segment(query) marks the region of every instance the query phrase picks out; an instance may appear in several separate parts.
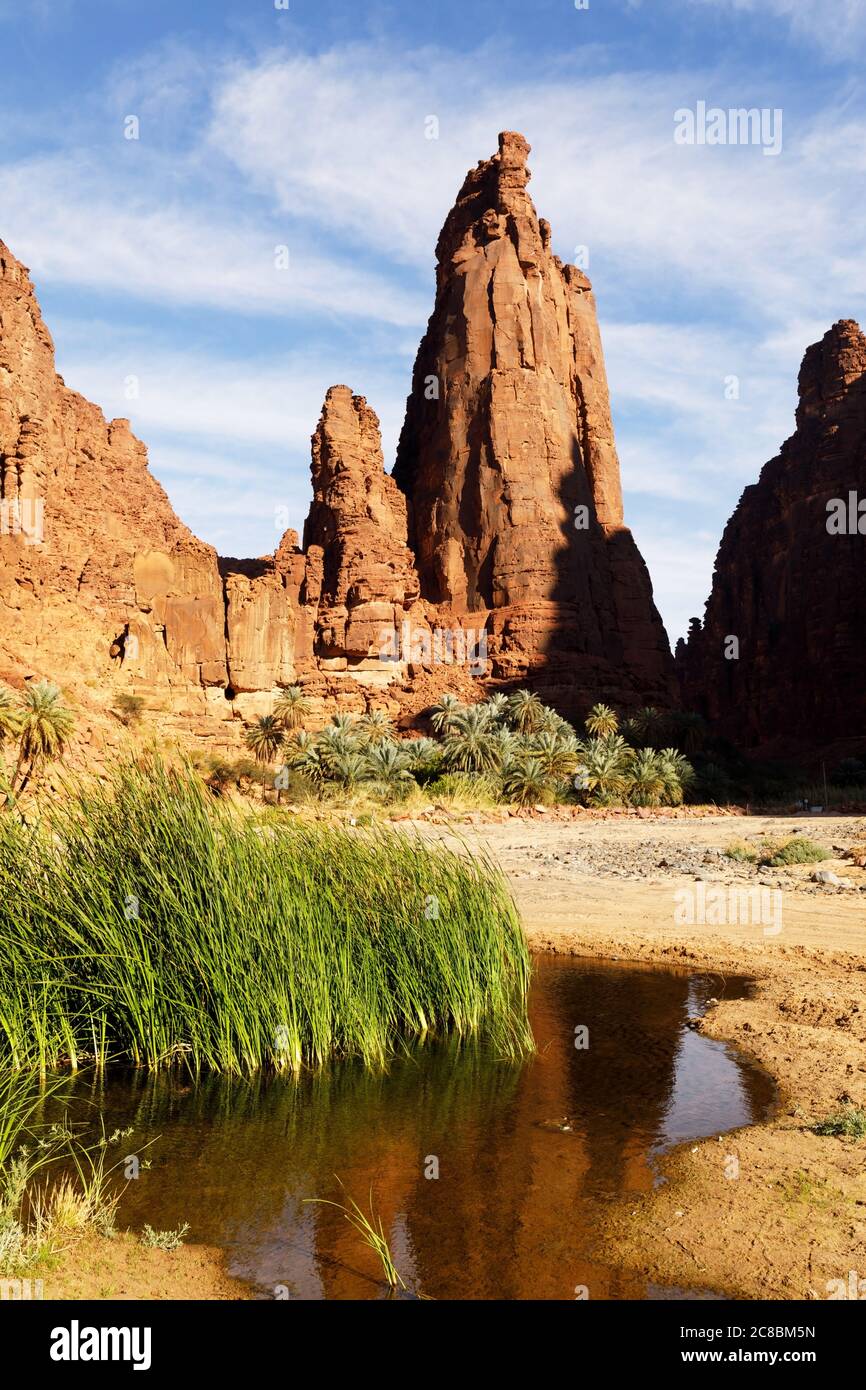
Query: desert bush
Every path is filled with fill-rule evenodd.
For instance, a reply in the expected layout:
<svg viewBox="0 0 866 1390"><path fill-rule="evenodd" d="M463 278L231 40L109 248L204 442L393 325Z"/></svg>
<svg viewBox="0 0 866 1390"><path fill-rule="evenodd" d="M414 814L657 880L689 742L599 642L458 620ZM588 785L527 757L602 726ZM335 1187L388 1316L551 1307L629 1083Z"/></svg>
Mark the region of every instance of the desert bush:
<svg viewBox="0 0 866 1390"><path fill-rule="evenodd" d="M743 840L731 841L724 849L725 856L738 862L746 862L754 864L758 863L759 852L755 847L748 844Z"/></svg>
<svg viewBox="0 0 866 1390"><path fill-rule="evenodd" d="M759 849L758 863L771 867L780 867L798 864L806 864L820 862L831 857L829 850L802 836L797 835L787 840L781 841L767 841Z"/></svg>
<svg viewBox="0 0 866 1390"><path fill-rule="evenodd" d="M114 707L126 727L134 727L140 723L145 705L145 701L143 697L124 692L118 696Z"/></svg>
<svg viewBox="0 0 866 1390"><path fill-rule="evenodd" d="M866 1109L858 1108L852 1105L847 1105L832 1113L824 1120L817 1123L811 1127L813 1132L818 1135L847 1137L857 1139L866 1138Z"/></svg>

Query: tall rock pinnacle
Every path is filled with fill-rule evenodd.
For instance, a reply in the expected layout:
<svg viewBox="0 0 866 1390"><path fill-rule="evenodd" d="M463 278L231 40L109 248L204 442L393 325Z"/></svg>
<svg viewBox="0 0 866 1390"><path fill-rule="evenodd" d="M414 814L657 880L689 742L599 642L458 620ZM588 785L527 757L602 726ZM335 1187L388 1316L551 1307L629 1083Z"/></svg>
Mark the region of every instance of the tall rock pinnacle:
<svg viewBox="0 0 866 1390"><path fill-rule="evenodd" d="M688 642L678 645L677 662L688 702L703 710L735 743L781 753L854 740L866 749L866 458L866 337L855 322L843 319L806 350L800 371L796 431L762 470L758 482L746 488L722 536L703 625L694 620Z"/></svg>
<svg viewBox="0 0 866 1390"><path fill-rule="evenodd" d="M362 397L354 396L347 386L330 387L312 443L313 500L304 531L304 550L315 559L315 546L320 550L322 568L316 624L317 654L335 670L351 662L354 669L382 670L379 658L385 632L398 630L418 597L418 582L412 553L407 547L406 501L392 477L385 474L378 417Z"/></svg>
<svg viewBox="0 0 866 1390"><path fill-rule="evenodd" d="M519 133L503 132L498 153L469 172L437 240L437 301L417 357L394 474L410 503L409 541L416 553L423 597L458 614L489 612L494 674L519 677L543 666L547 690L557 686L566 705L585 703L590 688L629 703L630 692L667 702L673 668L645 566L623 521L621 486L595 302L587 276L552 253L550 226L538 217L527 190L529 145Z"/></svg>

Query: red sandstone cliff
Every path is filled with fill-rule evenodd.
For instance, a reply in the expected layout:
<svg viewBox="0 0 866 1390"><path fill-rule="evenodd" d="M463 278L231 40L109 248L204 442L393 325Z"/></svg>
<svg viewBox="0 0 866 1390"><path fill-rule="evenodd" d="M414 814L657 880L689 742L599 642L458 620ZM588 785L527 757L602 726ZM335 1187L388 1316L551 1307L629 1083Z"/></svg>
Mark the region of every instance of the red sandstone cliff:
<svg viewBox="0 0 866 1390"><path fill-rule="evenodd" d="M266 712L279 685L301 680L315 698L362 708L375 693L409 714L446 688L470 698L477 678L532 682L567 712L580 715L596 699L666 703L671 697L671 660L646 570L622 519L620 484L594 300L586 277L551 254L549 227L539 222L527 193L526 141L508 133L500 138L500 153L470 173L440 235L436 306L418 356L394 478L385 473L377 418L364 399L341 386L329 390L312 443L313 499L301 549L288 531L274 555L254 560L221 559L178 520L126 421L106 421L99 409L68 389L55 371L53 349L27 271L0 242L0 680L42 675L59 680L80 699L110 702L121 690L141 692L167 723L208 736L234 717ZM437 630L488 643L483 654L466 643L473 667L436 648ZM383 637L399 632L394 662L381 661Z"/></svg>
<svg viewBox="0 0 866 1390"><path fill-rule="evenodd" d="M416 361L394 475L410 502L410 543L416 551L423 596L463 619L468 615L489 627L493 676L530 681L575 713L599 697L627 705L638 698L665 704L671 699L672 666L665 632L653 603L649 574L623 521L620 478L595 301L586 275L550 252L550 226L538 218L527 190L529 144L518 134L507 132L499 137L499 152L470 171L439 236L436 304Z"/></svg>
<svg viewBox="0 0 866 1390"><path fill-rule="evenodd" d="M34 664L41 673L96 681L121 663L147 683L179 692L226 685L223 599L216 554L178 520L161 485L149 474L144 446L131 434L127 420L106 421L100 410L67 387L55 371L52 340L44 324L27 271L0 242L0 645L3 666L28 672Z"/></svg>
<svg viewBox="0 0 866 1390"><path fill-rule="evenodd" d="M734 743L779 753L826 746L838 741L866 740L866 390L866 338L856 323L843 319L806 351L800 372L796 430L743 495L723 534L703 624L694 619L688 642L678 644L677 660L687 704L702 710Z"/></svg>

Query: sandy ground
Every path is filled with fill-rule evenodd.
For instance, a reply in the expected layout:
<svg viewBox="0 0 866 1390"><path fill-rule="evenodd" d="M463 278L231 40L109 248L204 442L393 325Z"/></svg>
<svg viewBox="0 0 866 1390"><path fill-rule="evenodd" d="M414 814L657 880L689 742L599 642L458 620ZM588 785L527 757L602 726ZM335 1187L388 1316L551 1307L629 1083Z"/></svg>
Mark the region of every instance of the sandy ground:
<svg viewBox="0 0 866 1390"><path fill-rule="evenodd" d="M769 1122L677 1150L661 1164L665 1180L648 1196L613 1207L603 1228L598 1256L659 1284L715 1290L730 1297L819 1299L856 1287L866 1299L866 1141L816 1136L807 1127L848 1101L866 1108L866 873L843 858L787 871L742 869L719 853L733 841L801 833L837 852L864 839L866 820L854 817L786 818L721 816L708 819L614 819L548 823L541 817L490 825L460 825L460 836L489 850L509 876L533 948L596 957L683 965L751 976L757 981L753 998L727 1002L720 982L720 999L699 1024L705 1034L734 1043L771 1073L779 1087L779 1106ZM721 923L675 921L678 891L728 894L731 886L781 894L765 924L741 912ZM832 871L850 887L824 886L810 881L816 869Z"/></svg>
<svg viewBox="0 0 866 1390"><path fill-rule="evenodd" d="M42 1279L42 1297L46 1300L243 1300L252 1296L246 1285L226 1275L222 1252L205 1246L185 1245L171 1252L144 1247L132 1233L119 1233L111 1239L94 1235L78 1239L39 1269L30 1272L30 1279Z"/></svg>

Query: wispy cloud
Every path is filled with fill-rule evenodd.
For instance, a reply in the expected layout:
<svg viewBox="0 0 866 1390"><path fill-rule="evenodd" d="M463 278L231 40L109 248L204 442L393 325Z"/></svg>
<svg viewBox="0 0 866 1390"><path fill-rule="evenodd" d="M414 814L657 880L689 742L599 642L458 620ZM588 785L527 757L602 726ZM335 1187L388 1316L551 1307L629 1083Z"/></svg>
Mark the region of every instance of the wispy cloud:
<svg viewBox="0 0 866 1390"><path fill-rule="evenodd" d="M362 380L380 417L386 458L393 459L405 404L404 388L379 366L344 348L307 353L284 353L275 357L217 358L201 352L175 352L148 342L146 335L111 332L88 338L84 322L60 321L58 362L68 386L99 402L108 416L130 418L134 430L148 445L151 469L166 487L175 508L194 532L226 553L259 555L273 549L286 524L301 532L310 501L310 439L328 386L342 380L360 394Z"/></svg>
<svg viewBox="0 0 866 1390"><path fill-rule="evenodd" d="M785 23L796 40L838 58L851 59L852 48L859 48L866 43L866 11L861 0L823 0L817 4L802 0L688 0L694 6L734 15L751 14L762 20L777 19Z"/></svg>
<svg viewBox="0 0 866 1390"><path fill-rule="evenodd" d="M42 282L112 290L130 298L167 304L199 306L247 314L292 316L318 313L385 321L400 327L422 324L427 313L424 298L375 270L360 267L347 258L322 254L312 235L295 236L272 215L254 221L242 213L230 219L221 209L214 213L178 194L168 200L156 176L149 191L143 194L132 173L107 184L85 157L66 156L28 161L0 168L0 199L4 239Z"/></svg>
<svg viewBox="0 0 866 1390"><path fill-rule="evenodd" d="M466 168L493 149L499 128L520 128L533 144L533 192L566 259L587 244L604 277L626 294L658 297L662 275L668 300L693 301L724 291L732 311L784 317L793 300L825 301L839 282L833 268L861 246L850 215L853 196L859 217L866 215L866 192L837 178L866 145L866 122L836 108L808 117L789 109L782 158L768 161L756 147L684 147L673 143L674 111L699 99L740 104L742 80L724 71L592 75L575 62L553 64L543 80L502 79L481 56L433 52L406 56L378 46L358 45L312 57L300 55L238 67L215 94L209 141L258 191L303 219L328 223L395 262L429 263L431 246ZM822 276L803 283L802 261L821 258ZM777 94L762 79L761 101L775 106ZM439 120L438 139L426 139L430 115ZM301 143L292 137L302 127L308 133Z"/></svg>

